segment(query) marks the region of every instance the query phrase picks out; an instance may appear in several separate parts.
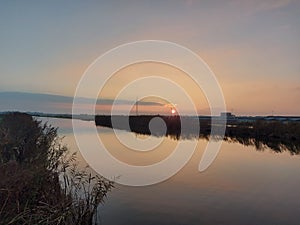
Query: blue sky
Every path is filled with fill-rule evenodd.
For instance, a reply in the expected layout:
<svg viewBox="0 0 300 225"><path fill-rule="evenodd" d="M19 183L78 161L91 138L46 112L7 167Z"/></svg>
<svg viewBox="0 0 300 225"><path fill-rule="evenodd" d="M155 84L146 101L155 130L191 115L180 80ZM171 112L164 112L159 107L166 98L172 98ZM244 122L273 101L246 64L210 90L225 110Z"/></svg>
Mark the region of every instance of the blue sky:
<svg viewBox="0 0 300 225"><path fill-rule="evenodd" d="M191 1L44 1L1 1L0 6L0 74L1 78L0 91L21 91L37 93L48 93L72 96L79 80L88 65L97 57L112 48L128 42L146 39L154 39L171 41L186 46L203 58L215 73L222 87L228 108L234 108L239 114L266 114L274 111L280 114L299 114L300 84L300 43L300 2L296 0L270 0L260 1L256 0L248 1L244 0L214 1Z"/></svg>

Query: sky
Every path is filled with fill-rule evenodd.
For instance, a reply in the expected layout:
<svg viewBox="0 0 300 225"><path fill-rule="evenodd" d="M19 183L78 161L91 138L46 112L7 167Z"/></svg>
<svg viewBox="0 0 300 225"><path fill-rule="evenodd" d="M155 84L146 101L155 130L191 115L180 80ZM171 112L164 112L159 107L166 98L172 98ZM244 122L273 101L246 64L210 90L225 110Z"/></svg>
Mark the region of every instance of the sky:
<svg viewBox="0 0 300 225"><path fill-rule="evenodd" d="M196 1L190 0L146 1L17 1L0 1L0 92L24 92L73 96L80 78L91 63L98 57L116 46L130 42L142 40L163 40L173 42L189 48L205 61L214 73L222 89L228 111L232 111L238 115L300 115L300 103L300 0L261 0ZM100 96L104 99L114 98L116 90L120 90L130 80L145 76L146 71L154 70L156 74L175 80L189 92L200 114L209 114L209 107L202 91L195 88L188 88L186 75L166 66L146 64L144 66L136 65L122 70L107 85ZM174 93L179 105L185 103ZM124 100L135 100L133 95ZM87 90L85 97L90 97Z"/></svg>

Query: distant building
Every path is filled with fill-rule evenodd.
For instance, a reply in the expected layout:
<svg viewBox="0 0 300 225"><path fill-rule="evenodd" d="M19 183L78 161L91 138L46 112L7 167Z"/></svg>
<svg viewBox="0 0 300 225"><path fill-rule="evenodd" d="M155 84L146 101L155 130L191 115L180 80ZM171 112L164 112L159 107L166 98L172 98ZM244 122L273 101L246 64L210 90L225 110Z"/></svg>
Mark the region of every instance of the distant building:
<svg viewBox="0 0 300 225"><path fill-rule="evenodd" d="M235 115L230 112L221 112L220 115L221 120L222 119L231 120L235 120L236 119Z"/></svg>
<svg viewBox="0 0 300 225"><path fill-rule="evenodd" d="M221 112L220 115L222 117L235 117L235 115L234 115L230 112Z"/></svg>

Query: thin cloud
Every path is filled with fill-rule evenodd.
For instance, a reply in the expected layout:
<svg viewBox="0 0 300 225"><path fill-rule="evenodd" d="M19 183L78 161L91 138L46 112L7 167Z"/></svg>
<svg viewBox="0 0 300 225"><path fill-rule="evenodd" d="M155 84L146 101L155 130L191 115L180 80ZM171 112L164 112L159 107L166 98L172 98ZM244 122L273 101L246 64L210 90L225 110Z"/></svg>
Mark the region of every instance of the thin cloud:
<svg viewBox="0 0 300 225"><path fill-rule="evenodd" d="M97 101L97 105L114 105L112 104L119 105L135 105L136 103L136 101L122 100L106 99L100 99L98 100ZM138 101L139 106L140 105L151 106L163 106L164 104L158 102L144 101Z"/></svg>
<svg viewBox="0 0 300 225"><path fill-rule="evenodd" d="M59 110L65 110L70 111L72 107L73 97L57 95L45 94L33 93L11 92L0 92L0 105L1 111L12 111L16 110L19 111L42 111L49 112L56 109ZM105 106L111 107L112 105L125 106L132 106L136 104L136 101L124 100L119 100L109 99L98 99L95 104L100 107ZM162 107L165 105L159 102L151 101L140 101L137 103L141 106L155 106ZM89 98L79 98L77 102L78 104L85 105L94 104L96 100Z"/></svg>

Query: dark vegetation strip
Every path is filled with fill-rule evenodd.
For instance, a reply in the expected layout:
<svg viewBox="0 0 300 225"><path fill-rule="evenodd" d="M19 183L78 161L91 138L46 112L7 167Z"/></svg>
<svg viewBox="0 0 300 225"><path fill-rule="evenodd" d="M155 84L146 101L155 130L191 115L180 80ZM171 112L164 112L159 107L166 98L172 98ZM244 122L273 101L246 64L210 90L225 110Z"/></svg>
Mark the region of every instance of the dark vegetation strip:
<svg viewBox="0 0 300 225"><path fill-rule="evenodd" d="M98 224L97 208L100 203L103 203L108 191L113 187L114 183L99 176L94 176L86 170L82 170L78 168L75 154L70 154L67 148L61 144L61 140L57 134L57 129L34 119L30 115L22 113L11 113L3 116L0 125L0 224L55 224L59 225L74 224L82 225L93 224Z"/></svg>
<svg viewBox="0 0 300 225"><path fill-rule="evenodd" d="M163 116L158 115L130 116L95 116L95 125L130 131L141 134L159 136L168 136L175 139L187 139L204 138L208 139L211 135L211 130L212 126L220 126L221 123L211 124L211 119L201 119L198 124L195 117ZM283 122L279 121L272 121L260 119L252 120L253 121L243 122L236 120L229 120L227 123L224 140L229 141L238 142L247 145L254 145L258 150L262 150L267 146L277 152L281 152L287 149L292 154L300 154L300 122L296 121L287 121ZM150 121L155 118L159 118L165 123L166 129L165 129L159 124L152 126L152 129L150 130L151 125ZM220 138L219 134L215 134L213 138Z"/></svg>

